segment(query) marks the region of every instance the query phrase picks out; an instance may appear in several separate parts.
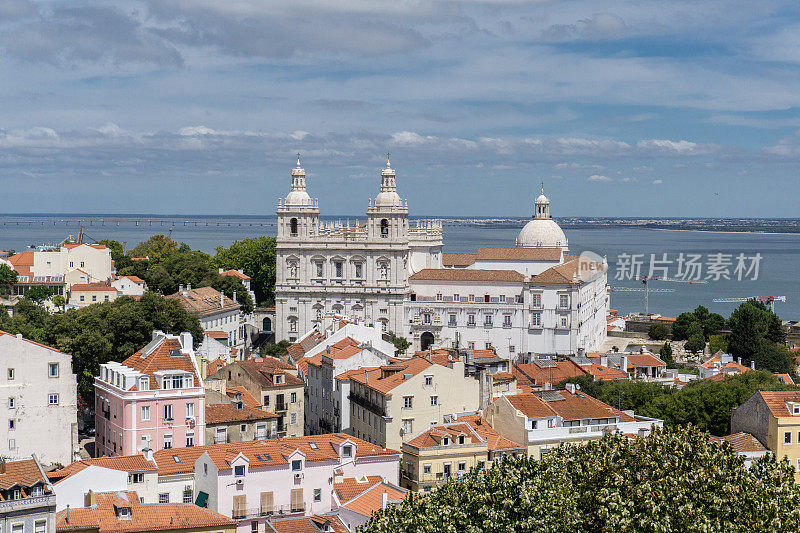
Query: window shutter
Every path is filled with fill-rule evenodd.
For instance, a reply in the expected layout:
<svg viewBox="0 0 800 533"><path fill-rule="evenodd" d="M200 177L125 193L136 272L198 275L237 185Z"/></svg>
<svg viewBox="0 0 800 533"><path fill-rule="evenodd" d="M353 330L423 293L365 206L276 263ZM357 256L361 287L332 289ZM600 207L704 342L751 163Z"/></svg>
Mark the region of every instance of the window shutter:
<svg viewBox="0 0 800 533"><path fill-rule="evenodd" d="M241 518L246 516L246 511L247 507L246 500L246 495L236 495L233 497L234 511L234 518Z"/></svg>
<svg viewBox="0 0 800 533"><path fill-rule="evenodd" d="M261 492L261 514L272 513L274 510L274 500L273 491L267 492Z"/></svg>
<svg viewBox="0 0 800 533"><path fill-rule="evenodd" d="M303 495L303 488L291 489L291 506L292 510L304 510Z"/></svg>

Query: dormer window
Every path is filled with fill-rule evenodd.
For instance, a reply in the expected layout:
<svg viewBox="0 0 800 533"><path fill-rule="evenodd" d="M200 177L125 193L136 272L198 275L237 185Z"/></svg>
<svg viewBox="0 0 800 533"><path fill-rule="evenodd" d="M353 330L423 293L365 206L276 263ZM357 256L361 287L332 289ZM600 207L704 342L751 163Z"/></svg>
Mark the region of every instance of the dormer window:
<svg viewBox="0 0 800 533"><path fill-rule="evenodd" d="M283 381L284 376L281 374L277 374L279 375L275 375L275 384L281 384L285 381Z"/></svg>
<svg viewBox="0 0 800 533"><path fill-rule="evenodd" d="M40 484L31 488L31 496L41 496L43 493L43 488Z"/></svg>
<svg viewBox="0 0 800 533"><path fill-rule="evenodd" d="M792 406L792 414L795 415L800 415L800 403L793 403Z"/></svg>
<svg viewBox="0 0 800 533"><path fill-rule="evenodd" d="M139 390L144 391L150 390L149 389L149 378L147 377L141 377L139 381Z"/></svg>
<svg viewBox="0 0 800 533"><path fill-rule="evenodd" d="M352 446L348 445L342 447L342 457L345 458L351 458L352 456Z"/></svg>
<svg viewBox="0 0 800 533"><path fill-rule="evenodd" d="M447 437L443 437L442 441L442 445L444 446L448 446L449 444L449 438Z"/></svg>
<svg viewBox="0 0 800 533"><path fill-rule="evenodd" d="M302 460L293 460L291 463L291 468L293 472L297 472L301 470L302 468Z"/></svg>
<svg viewBox="0 0 800 533"><path fill-rule="evenodd" d="M458 444L462 445L465 444L465 436L461 435L458 438Z"/></svg>
<svg viewBox="0 0 800 533"><path fill-rule="evenodd" d="M118 519L123 520L131 520L131 508L129 507L119 507L117 510L117 515Z"/></svg>
<svg viewBox="0 0 800 533"><path fill-rule="evenodd" d="M234 467L234 472L235 476L241 477L245 475L245 466L243 465L238 465Z"/></svg>

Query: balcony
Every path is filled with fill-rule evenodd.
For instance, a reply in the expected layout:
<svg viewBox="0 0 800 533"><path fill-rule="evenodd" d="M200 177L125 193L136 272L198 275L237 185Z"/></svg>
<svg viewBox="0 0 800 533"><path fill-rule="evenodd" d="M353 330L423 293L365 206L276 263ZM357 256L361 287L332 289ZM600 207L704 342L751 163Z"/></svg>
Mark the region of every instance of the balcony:
<svg viewBox="0 0 800 533"><path fill-rule="evenodd" d="M24 498L16 500L9 500L0 502L0 513L6 513L32 510L49 507L55 507L56 503L56 498L55 494L46 495Z"/></svg>
<svg viewBox="0 0 800 533"><path fill-rule="evenodd" d="M382 417L387 417L386 413L383 407L378 405L359 395L352 393L348 396L350 400L363 408L376 414Z"/></svg>
<svg viewBox="0 0 800 533"><path fill-rule="evenodd" d="M234 519L239 520L243 520L269 516L284 516L305 513L305 506L303 502L298 505L273 505L270 510L259 508L237 509L232 510L230 516Z"/></svg>
<svg viewBox="0 0 800 533"><path fill-rule="evenodd" d="M275 411L278 412L283 411L287 411L288 409L288 405L284 402L279 402L281 403L276 403L275 407Z"/></svg>
<svg viewBox="0 0 800 533"><path fill-rule="evenodd" d="M221 435L215 435L214 442L216 444L220 444L227 443L229 442L229 438L227 434L223 436Z"/></svg>

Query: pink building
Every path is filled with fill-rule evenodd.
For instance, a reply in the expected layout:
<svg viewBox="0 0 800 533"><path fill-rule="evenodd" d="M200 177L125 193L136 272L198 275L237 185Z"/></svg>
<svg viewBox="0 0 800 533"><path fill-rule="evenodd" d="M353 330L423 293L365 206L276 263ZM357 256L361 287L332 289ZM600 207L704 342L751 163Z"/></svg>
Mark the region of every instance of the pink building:
<svg viewBox="0 0 800 533"><path fill-rule="evenodd" d="M176 451L179 460L186 465L194 464L195 493L200 504L238 521L238 533L265 533L269 531L264 523L281 516L326 514L341 505L334 493L334 486L348 478L360 478L387 482L396 486L399 478L399 452L381 447L342 433L206 446L196 457L197 450Z"/></svg>
<svg viewBox="0 0 800 533"><path fill-rule="evenodd" d="M136 454L144 449L158 450L205 444L205 392L193 351L192 334L169 335L154 330L151 342L121 363L111 362L101 365L100 374L95 380L96 456Z"/></svg>

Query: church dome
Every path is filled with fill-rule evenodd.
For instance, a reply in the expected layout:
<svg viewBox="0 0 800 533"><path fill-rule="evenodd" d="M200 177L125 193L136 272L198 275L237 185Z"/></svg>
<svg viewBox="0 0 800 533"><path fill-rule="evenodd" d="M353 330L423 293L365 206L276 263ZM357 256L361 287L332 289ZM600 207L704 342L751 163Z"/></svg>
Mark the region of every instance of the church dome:
<svg viewBox="0 0 800 533"><path fill-rule="evenodd" d="M518 235L516 245L520 247L557 248L567 248L567 239L563 231L557 223L551 219L533 219L525 225Z"/></svg>
<svg viewBox="0 0 800 533"><path fill-rule="evenodd" d="M298 156L297 165L292 171L292 176L291 189L285 199L284 205L307 205L312 203L309 195L306 190L305 179L305 172L300 163L299 154Z"/></svg>
<svg viewBox="0 0 800 533"><path fill-rule="evenodd" d="M390 163L387 157L387 164L381 173L381 184L379 194L375 197L374 207L403 207L403 202L396 190L396 177L395 170L391 168Z"/></svg>
<svg viewBox="0 0 800 533"><path fill-rule="evenodd" d="M541 194L536 198L535 203L534 216L522 229L518 235L516 243L517 247L548 248L560 248L566 252L568 245L568 241L563 231L560 227L550 216L549 209L550 201L544 194L542 189Z"/></svg>

